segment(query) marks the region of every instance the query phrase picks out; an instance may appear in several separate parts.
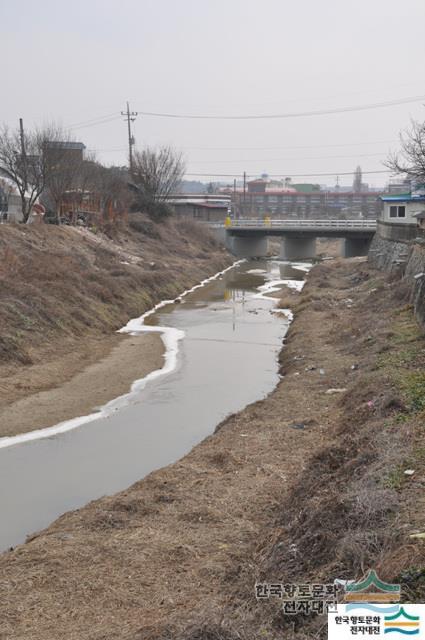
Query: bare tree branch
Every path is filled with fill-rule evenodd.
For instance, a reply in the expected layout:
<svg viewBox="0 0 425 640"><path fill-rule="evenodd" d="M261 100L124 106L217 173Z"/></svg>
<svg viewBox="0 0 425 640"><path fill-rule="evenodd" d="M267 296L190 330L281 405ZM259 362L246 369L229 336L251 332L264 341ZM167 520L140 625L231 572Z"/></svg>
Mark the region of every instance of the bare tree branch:
<svg viewBox="0 0 425 640"><path fill-rule="evenodd" d="M22 219L25 224L28 220L33 206L45 187L46 172L43 155L43 136L41 132L24 133L23 150L19 129L11 130L4 125L0 130L0 172L12 181L18 190L21 199Z"/></svg>
<svg viewBox="0 0 425 640"><path fill-rule="evenodd" d="M138 204L143 208L153 217L163 217L171 212L167 210L166 202L170 195L177 190L185 171L185 165L181 154L176 152L171 147L163 147L157 150L148 148L135 152L133 162L133 179L138 191Z"/></svg>
<svg viewBox="0 0 425 640"><path fill-rule="evenodd" d="M130 202L130 193L128 187L128 183L127 176L120 167L105 167L100 164L95 165L94 184L94 189L99 196L100 210L104 220L110 220L113 213L118 214L124 214L128 209Z"/></svg>
<svg viewBox="0 0 425 640"><path fill-rule="evenodd" d="M43 153L46 170L46 178L45 182L46 192L45 196L54 210L57 218L58 223L60 223L60 209L67 192L79 190L86 178L83 154L82 149L72 148L75 144L74 140L59 127L51 125L45 136L43 148Z"/></svg>
<svg viewBox="0 0 425 640"><path fill-rule="evenodd" d="M52 202L57 212L64 193L76 184L82 163L82 158L68 153L67 143L71 141L68 135L58 126L51 124L41 129L25 131L22 141L19 129L10 130L6 125L0 129L0 172L12 181L18 190L21 199L22 219L24 223L28 222L33 205L42 194Z"/></svg>
<svg viewBox="0 0 425 640"><path fill-rule="evenodd" d="M409 129L400 134L400 144L401 150L397 153L391 153L384 164L393 172L399 174L403 174L407 177L418 182L425 182L425 123L420 123L416 121L412 121Z"/></svg>

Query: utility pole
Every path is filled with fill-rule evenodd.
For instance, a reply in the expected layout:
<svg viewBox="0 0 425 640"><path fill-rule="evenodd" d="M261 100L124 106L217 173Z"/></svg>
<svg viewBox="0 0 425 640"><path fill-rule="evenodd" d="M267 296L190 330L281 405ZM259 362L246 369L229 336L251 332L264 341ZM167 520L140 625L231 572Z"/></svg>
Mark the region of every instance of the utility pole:
<svg viewBox="0 0 425 640"><path fill-rule="evenodd" d="M26 159L25 158L25 144L24 135L23 120L21 117L19 120L20 134L21 150L22 160Z"/></svg>
<svg viewBox="0 0 425 640"><path fill-rule="evenodd" d="M245 218L246 212L246 173L244 170L243 179L243 215Z"/></svg>
<svg viewBox="0 0 425 640"><path fill-rule="evenodd" d="M129 162L130 174L133 174L133 157L132 148L135 143L134 137L133 137L131 129L131 123L135 121L138 112L133 112L135 111L130 112L129 102L127 100L127 109L125 112L121 111L121 115L125 116L125 120L127 121L128 132L129 154Z"/></svg>
<svg viewBox="0 0 425 640"><path fill-rule="evenodd" d="M23 120L21 117L19 120L20 139L21 147L21 167L22 175L24 179L25 183L25 190L27 189L28 175L28 171L26 154L25 143L24 131Z"/></svg>
<svg viewBox="0 0 425 640"><path fill-rule="evenodd" d="M21 154L20 165L21 177L23 181L23 191L24 195L22 197L22 213L25 221L29 215L29 211L27 211L27 202L25 194L28 188L28 170L26 154L23 120L21 117L19 120L20 141L21 145Z"/></svg>

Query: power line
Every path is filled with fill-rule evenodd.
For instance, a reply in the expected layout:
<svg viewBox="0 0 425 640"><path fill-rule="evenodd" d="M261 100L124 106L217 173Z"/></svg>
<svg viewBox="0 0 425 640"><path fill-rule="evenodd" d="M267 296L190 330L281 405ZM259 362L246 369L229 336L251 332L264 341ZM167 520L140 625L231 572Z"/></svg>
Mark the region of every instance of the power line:
<svg viewBox="0 0 425 640"><path fill-rule="evenodd" d="M370 94L382 93L382 90L387 91L388 89L388 82L387 84L381 85L374 84L373 89L363 89L359 91L346 91L318 96L317 92L313 94L304 95L300 95L294 98L282 100L276 100L264 102L249 102L249 108L256 107L269 107L278 105L282 108L294 103L329 100L344 98L348 96L358 96ZM417 88L417 82L415 83L410 82L397 85L391 85L392 91L396 90L414 87ZM213 103L209 102L210 107L222 106L215 102ZM179 102L177 106L182 107L188 105ZM241 102L233 105L238 108L241 107ZM242 106L247 107L247 102L244 101ZM193 104L191 101L190 105L192 108Z"/></svg>
<svg viewBox="0 0 425 640"><path fill-rule="evenodd" d="M76 130L84 128L88 128L102 124L105 124L119 119L121 115L117 115L103 120L94 121L86 124L82 124L77 126L73 126L67 127L72 130Z"/></svg>
<svg viewBox="0 0 425 640"><path fill-rule="evenodd" d="M234 151L257 150L281 150L304 149L313 149L343 147L382 144L391 144L395 142L392 140L382 140L380 141L372 141L352 143L345 143L322 145L287 146L250 147L180 147L184 150L194 150L217 151Z"/></svg>
<svg viewBox="0 0 425 640"><path fill-rule="evenodd" d="M278 178L287 177L315 177L336 176L355 175L355 171L347 172L333 171L335 172L319 173L289 174L290 173L272 174L267 174L268 177L280 177ZM218 177L228 177L233 178L242 176L243 172L228 174L202 173L193 173L189 172L184 174L187 176ZM361 171L363 175L370 174L383 174L394 173L390 170ZM252 172L245 175L248 177L254 177L262 173L260 172Z"/></svg>
<svg viewBox="0 0 425 640"><path fill-rule="evenodd" d="M304 157L280 158L254 158L259 162L278 162L306 160L338 159L360 158L371 157L382 157L382 151L381 153L367 154L345 155L322 156ZM190 160L190 164L201 164L210 163L217 164L238 162L240 163L247 162L247 159L230 160L224 159L222 160Z"/></svg>
<svg viewBox="0 0 425 640"><path fill-rule="evenodd" d="M96 152L101 153L106 152L104 153L114 152L123 151L127 150L127 147L118 147L114 148L104 148L100 149L96 148L89 148L88 151Z"/></svg>
<svg viewBox="0 0 425 640"><path fill-rule="evenodd" d="M189 151L190 150L222 151L277 150L308 149L335 148L389 143L394 141L376 141L374 142L348 143L328 145L295 146L275 147L190 147L179 147L180 149ZM354 158L380 156L383 152L371 154L359 154L339 156L319 156L313 157L291 158L291 160L297 160L329 158ZM115 147L113 148L93 148L88 150L99 152L116 152L125 150L129 147ZM212 160L211 162L217 163L222 162L244 162L247 160ZM261 161L275 161L288 160L288 158L282 159L273 158L271 159L261 159ZM191 161L192 162L198 163L210 161L201 160Z"/></svg>
<svg viewBox="0 0 425 640"><path fill-rule="evenodd" d="M327 145L284 146L260 147L194 147L178 146L178 148L188 151L193 150L216 151L246 151L269 150L321 149L362 146L366 145L387 144L391 144L395 142L392 140L383 140L379 141L364 142L352 143L343 143ZM100 152L105 152L122 151L127 149L127 147L117 147L113 148L91 149L92 150ZM381 154L363 154L360 156L356 155L350 156L325 156L328 157L364 157ZM304 158L296 158L300 160ZM230 162L228 159L226 162Z"/></svg>
<svg viewBox="0 0 425 640"><path fill-rule="evenodd" d="M279 114L259 115L211 115L162 113L146 111L140 111L140 115L156 117L179 119L227 120L246 120L269 119L280 119L324 115L375 109L409 103L418 102L425 99L425 95L421 95L377 103L373 103L362 105L320 110Z"/></svg>
<svg viewBox="0 0 425 640"><path fill-rule="evenodd" d="M118 116L120 112L112 112L114 113L107 114L103 116L99 116L88 119L74 123L70 124L69 128L77 127L81 125L91 124L92 123L96 121L105 119L106 118L110 118L114 116Z"/></svg>

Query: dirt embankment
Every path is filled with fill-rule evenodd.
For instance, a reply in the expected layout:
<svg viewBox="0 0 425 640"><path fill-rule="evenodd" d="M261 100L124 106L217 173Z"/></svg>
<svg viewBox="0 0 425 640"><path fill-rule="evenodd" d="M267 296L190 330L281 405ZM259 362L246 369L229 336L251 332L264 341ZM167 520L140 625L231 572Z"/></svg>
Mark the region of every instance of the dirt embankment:
<svg viewBox="0 0 425 640"><path fill-rule="evenodd" d="M134 215L129 226L115 230L112 237L70 227L0 225L0 436L10 435L48 426L87 413L111 399L128 391L132 382L162 365L162 343L157 333L138 338L130 338L114 333L132 317L137 317L161 300L175 297L184 290L231 264L232 258L215 241L208 231L193 222L172 220L157 226L142 215Z"/></svg>
<svg viewBox="0 0 425 640"><path fill-rule="evenodd" d="M423 495L425 464L423 422L425 407L425 341L414 322L403 286L356 260L338 261L315 267L300 298L281 359L284 376L275 391L266 399L227 419L218 430L178 463L153 473L120 494L93 502L85 508L62 516L51 527L0 558L0 638L10 640L113 640L239 640L326 637L325 618L283 616L278 600L257 603L254 596L254 581L294 583L331 582L335 578L354 578L373 566L383 579L402 582L404 601L424 601L424 541L411 535L425 530Z"/></svg>

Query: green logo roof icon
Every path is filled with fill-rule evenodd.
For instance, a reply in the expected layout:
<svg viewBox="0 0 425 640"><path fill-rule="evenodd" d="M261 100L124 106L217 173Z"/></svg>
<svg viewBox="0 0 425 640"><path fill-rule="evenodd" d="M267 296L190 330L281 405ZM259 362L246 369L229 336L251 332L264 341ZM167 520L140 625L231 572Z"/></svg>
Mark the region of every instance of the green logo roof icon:
<svg viewBox="0 0 425 640"><path fill-rule="evenodd" d="M368 590L372 586L379 590L383 592L392 593L400 593L400 585L390 584L385 582L380 579L374 570L370 570L366 576L363 580L351 584L347 584L345 588L346 592L357 593L362 592Z"/></svg>
<svg viewBox="0 0 425 640"><path fill-rule="evenodd" d="M402 605L399 610L396 614L385 616L385 621L392 621L396 620L401 617L403 617L411 621L418 621L420 620L420 616L413 616L407 613L403 607Z"/></svg>

